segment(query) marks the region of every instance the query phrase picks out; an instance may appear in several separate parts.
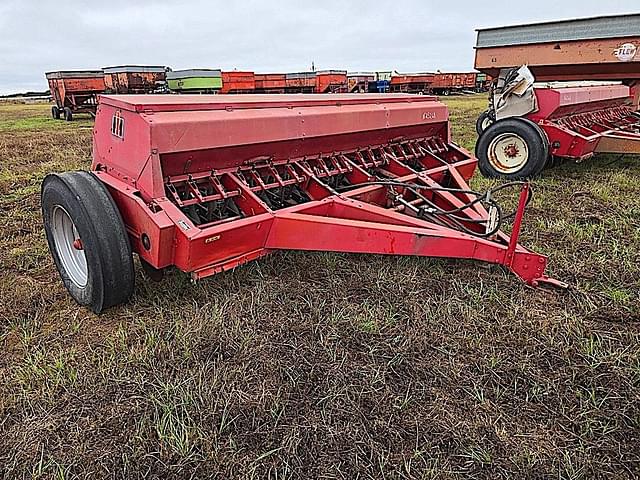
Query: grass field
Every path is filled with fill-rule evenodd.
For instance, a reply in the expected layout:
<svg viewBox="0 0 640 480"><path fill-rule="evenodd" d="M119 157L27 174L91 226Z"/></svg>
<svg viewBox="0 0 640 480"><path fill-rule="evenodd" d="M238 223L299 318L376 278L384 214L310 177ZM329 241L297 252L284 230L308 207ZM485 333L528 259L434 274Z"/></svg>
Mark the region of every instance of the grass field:
<svg viewBox="0 0 640 480"><path fill-rule="evenodd" d="M130 303L96 316L77 306L66 293L49 256L40 219L39 188L45 173L90 167L92 121L63 122L50 119L47 105L0 105L0 113L0 476L4 478L274 478L400 479L457 478L638 478L640 467L640 158L600 158L550 169L535 184L536 195L525 219L522 243L550 257L550 274L571 284L568 291L533 290L503 269L466 261L311 253L281 253L193 285L177 270L157 284L144 280L138 267L136 294ZM449 99L456 140L469 149L475 142L474 121L486 101L481 96ZM491 183L475 176L473 186L484 189Z"/></svg>

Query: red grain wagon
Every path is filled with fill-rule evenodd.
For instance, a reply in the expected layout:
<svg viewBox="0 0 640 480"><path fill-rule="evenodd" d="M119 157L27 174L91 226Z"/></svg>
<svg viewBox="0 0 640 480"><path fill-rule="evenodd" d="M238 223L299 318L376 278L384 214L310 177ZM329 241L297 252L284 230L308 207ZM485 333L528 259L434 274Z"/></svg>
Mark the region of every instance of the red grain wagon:
<svg viewBox="0 0 640 480"><path fill-rule="evenodd" d="M375 73L365 72L354 72L348 73L347 80L347 88L349 93L362 93L369 92L369 85L375 82L376 78Z"/></svg>
<svg viewBox="0 0 640 480"><path fill-rule="evenodd" d="M325 71L318 71L316 77L316 87L315 89L316 93L347 93L347 71L337 70L327 70Z"/></svg>
<svg viewBox="0 0 640 480"><path fill-rule="evenodd" d="M301 72L297 73L286 73L286 91L290 93L313 93L316 88L316 72Z"/></svg>
<svg viewBox="0 0 640 480"><path fill-rule="evenodd" d="M222 71L222 88L220 93L252 93L256 90L255 76L254 72L246 71Z"/></svg>
<svg viewBox="0 0 640 480"><path fill-rule="evenodd" d="M143 94L152 93L160 90L164 87L166 80L166 67L158 66L122 65L104 68L106 90L108 93L127 94Z"/></svg>
<svg viewBox="0 0 640 480"><path fill-rule="evenodd" d="M447 95L465 90L472 91L476 89L477 74L475 72L461 73L443 73L439 72L435 74L432 85L432 91L436 94Z"/></svg>
<svg viewBox="0 0 640 480"><path fill-rule="evenodd" d="M88 113L94 116L97 105L97 95L105 92L104 74L102 70L91 70L87 71L64 71L46 72L46 76L51 94L56 104L51 109L52 117L58 120L62 114L65 120L71 121L74 113Z"/></svg>
<svg viewBox="0 0 640 480"><path fill-rule="evenodd" d="M286 86L286 75L284 74L268 73L270 74L255 74L255 85L256 93L284 93Z"/></svg>
<svg viewBox="0 0 640 480"><path fill-rule="evenodd" d="M435 75L431 73L417 73L413 74L395 75L391 77L390 84L390 91L393 92L416 93L421 94L430 93L432 83Z"/></svg>

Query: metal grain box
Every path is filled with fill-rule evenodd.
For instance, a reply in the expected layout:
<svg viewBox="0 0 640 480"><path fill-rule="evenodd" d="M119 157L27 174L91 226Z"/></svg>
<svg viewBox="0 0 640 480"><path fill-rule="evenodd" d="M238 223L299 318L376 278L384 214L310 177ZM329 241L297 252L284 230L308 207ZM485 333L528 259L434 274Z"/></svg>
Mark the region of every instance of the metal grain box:
<svg viewBox="0 0 640 480"><path fill-rule="evenodd" d="M432 86L435 88L452 89L462 89L466 88L471 89L475 87L476 83L476 73L471 72L469 73L437 73L434 77Z"/></svg>
<svg viewBox="0 0 640 480"><path fill-rule="evenodd" d="M105 76L105 85L107 92L112 93L124 94L141 93L150 93L158 89L166 81L166 68L162 66L125 65L121 66L106 67L103 69Z"/></svg>
<svg viewBox="0 0 640 480"><path fill-rule="evenodd" d="M315 89L316 83L316 72L302 72L298 73L286 73L286 87L291 88L310 88Z"/></svg>
<svg viewBox="0 0 640 480"><path fill-rule="evenodd" d="M398 75L391 77L390 83L393 85L406 84L428 84L432 82L434 78L434 74L430 73L421 73L417 74L412 74Z"/></svg>
<svg viewBox="0 0 640 480"><path fill-rule="evenodd" d="M104 74L102 70L86 70L84 71L58 71L45 73L48 83L52 98L54 99L58 112L62 111L67 108L74 112L87 112L91 113L95 112L97 101L96 95L105 91L105 87ZM57 114L53 115L57 118Z"/></svg>
<svg viewBox="0 0 640 480"><path fill-rule="evenodd" d="M248 71L222 71L222 86L221 93L235 93L252 92L255 88L255 76L254 72Z"/></svg>
<svg viewBox="0 0 640 480"><path fill-rule="evenodd" d="M326 70L317 72L315 89L316 87L316 93L343 93L347 92L347 72L342 70Z"/></svg>
<svg viewBox="0 0 640 480"><path fill-rule="evenodd" d="M349 72L347 75L348 92L355 92L362 93L370 91L369 84L375 81L375 74L371 72Z"/></svg>
<svg viewBox="0 0 640 480"><path fill-rule="evenodd" d="M475 69L495 77L501 69L516 67L526 63L537 79L542 81L563 80L623 80L640 79L640 14L588 18L483 29L477 30Z"/></svg>
<svg viewBox="0 0 640 480"><path fill-rule="evenodd" d="M222 84L221 71L213 69L187 69L167 72L166 77L167 83L170 90L179 91L199 91L218 90L222 88Z"/></svg>
<svg viewBox="0 0 640 480"><path fill-rule="evenodd" d="M255 74L255 88L258 90L283 89L286 87L286 74L275 74L272 73L268 74Z"/></svg>

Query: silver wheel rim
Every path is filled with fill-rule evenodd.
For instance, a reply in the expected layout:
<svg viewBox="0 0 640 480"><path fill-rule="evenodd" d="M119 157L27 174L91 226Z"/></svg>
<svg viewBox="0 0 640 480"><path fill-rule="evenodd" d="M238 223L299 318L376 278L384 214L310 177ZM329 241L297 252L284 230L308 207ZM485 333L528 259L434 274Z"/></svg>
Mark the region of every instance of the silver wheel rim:
<svg viewBox="0 0 640 480"><path fill-rule="evenodd" d="M495 137L490 143L488 149L488 160L494 169L502 173L509 174L517 172L525 166L529 157L528 147L526 141L521 137L514 133L504 133Z"/></svg>
<svg viewBox="0 0 640 480"><path fill-rule="evenodd" d="M68 213L63 207L56 205L53 210L52 215L52 234L57 254L66 272L70 279L77 287L82 288L86 287L88 280L88 269L84 247L76 228Z"/></svg>

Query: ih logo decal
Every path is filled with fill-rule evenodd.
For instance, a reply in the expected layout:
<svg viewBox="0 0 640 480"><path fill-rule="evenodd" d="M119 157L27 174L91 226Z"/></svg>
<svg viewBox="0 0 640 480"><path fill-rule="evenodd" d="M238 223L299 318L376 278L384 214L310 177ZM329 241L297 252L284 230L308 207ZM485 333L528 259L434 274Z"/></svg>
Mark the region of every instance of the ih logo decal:
<svg viewBox="0 0 640 480"><path fill-rule="evenodd" d="M631 43L624 43L614 50L614 54L620 61L624 62L628 62L632 61L635 57L637 52L637 48L635 44Z"/></svg>

